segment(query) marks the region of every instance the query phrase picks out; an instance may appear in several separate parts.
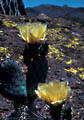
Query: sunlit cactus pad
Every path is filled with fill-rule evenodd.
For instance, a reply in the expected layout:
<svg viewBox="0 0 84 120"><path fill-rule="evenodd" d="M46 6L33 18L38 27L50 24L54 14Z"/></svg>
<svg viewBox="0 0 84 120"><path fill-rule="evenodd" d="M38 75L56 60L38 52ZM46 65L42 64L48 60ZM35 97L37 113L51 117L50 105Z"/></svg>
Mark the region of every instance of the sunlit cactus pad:
<svg viewBox="0 0 84 120"><path fill-rule="evenodd" d="M68 87L68 82L62 82L54 80L54 81L47 83L49 84L43 83L38 84L38 87L36 91L35 89L35 92L39 97L45 101L46 101L51 104L57 104L61 103L66 100L69 95L71 90L69 86Z"/></svg>
<svg viewBox="0 0 84 120"><path fill-rule="evenodd" d="M46 34L47 26L46 24L42 24L38 22L34 23L32 23L22 24L18 26L18 28L20 32L21 35L20 36L28 43L39 43L45 41Z"/></svg>

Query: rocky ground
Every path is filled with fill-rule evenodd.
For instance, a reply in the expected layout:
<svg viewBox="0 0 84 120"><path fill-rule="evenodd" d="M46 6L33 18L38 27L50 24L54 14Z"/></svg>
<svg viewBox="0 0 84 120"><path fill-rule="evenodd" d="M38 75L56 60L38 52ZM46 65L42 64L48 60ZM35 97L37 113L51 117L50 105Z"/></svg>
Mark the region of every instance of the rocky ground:
<svg viewBox="0 0 84 120"><path fill-rule="evenodd" d="M23 17L19 17L11 16L13 17L7 16L5 16L0 14L0 61L2 61L6 58L4 57L7 56L14 60L18 62L21 67L25 77L27 69L27 68L23 61L23 51L25 48L25 44L27 44L19 35L19 31L17 28L17 24L25 23L28 22L39 21L48 25L47 40L49 47L48 55L46 57L48 61L48 74L46 80L50 81L56 79L60 81L68 81L71 88L71 93L69 98L67 101L68 105L70 105L71 111L71 120L83 120L84 118L84 62L83 64L84 58L84 27L80 24L75 22L75 23L61 18L57 18L51 19L47 17L42 18L38 17L32 17L32 18L21 16ZM34 111L32 111L32 115L33 113L37 118L37 120L39 119L39 114L43 119L47 119L51 120L55 119L51 116L50 111L47 105L47 104L40 100L33 103L35 104L37 113L34 114ZM11 101L5 98L0 94L0 117L4 119L6 118L9 113L13 110L14 110L13 101ZM69 118L65 118L68 120L69 120ZM30 119L33 120L34 120L34 118Z"/></svg>

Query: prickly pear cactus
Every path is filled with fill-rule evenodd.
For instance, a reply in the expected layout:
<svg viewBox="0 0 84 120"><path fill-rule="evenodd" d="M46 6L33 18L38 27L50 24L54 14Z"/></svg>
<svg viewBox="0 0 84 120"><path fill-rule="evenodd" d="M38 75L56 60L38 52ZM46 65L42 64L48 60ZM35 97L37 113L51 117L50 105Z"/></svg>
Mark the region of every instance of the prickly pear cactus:
<svg viewBox="0 0 84 120"><path fill-rule="evenodd" d="M15 61L11 60L7 60L1 63L0 64L0 84L1 82L0 87L1 85L0 89L2 89L0 91L4 91L6 94L10 94L18 96L27 96L26 87L26 80L25 82L24 77L20 67L19 66Z"/></svg>

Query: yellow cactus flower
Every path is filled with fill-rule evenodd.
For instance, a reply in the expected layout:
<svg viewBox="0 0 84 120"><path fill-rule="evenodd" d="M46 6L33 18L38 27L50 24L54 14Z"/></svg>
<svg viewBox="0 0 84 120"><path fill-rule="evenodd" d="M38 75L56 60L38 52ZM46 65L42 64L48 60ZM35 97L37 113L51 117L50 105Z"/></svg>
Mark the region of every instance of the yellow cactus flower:
<svg viewBox="0 0 84 120"><path fill-rule="evenodd" d="M19 25L18 28L20 32L22 38L28 43L39 43L45 41L46 33L47 25L46 24L42 24L38 22L39 23L30 23Z"/></svg>
<svg viewBox="0 0 84 120"><path fill-rule="evenodd" d="M43 83L39 83L38 86L37 90L35 90L35 92L39 97L45 101L49 102L47 103L55 104L59 104L66 100L69 95L69 94L71 90L69 86L68 87L68 82L62 82L55 80L54 81L47 83L49 84Z"/></svg>

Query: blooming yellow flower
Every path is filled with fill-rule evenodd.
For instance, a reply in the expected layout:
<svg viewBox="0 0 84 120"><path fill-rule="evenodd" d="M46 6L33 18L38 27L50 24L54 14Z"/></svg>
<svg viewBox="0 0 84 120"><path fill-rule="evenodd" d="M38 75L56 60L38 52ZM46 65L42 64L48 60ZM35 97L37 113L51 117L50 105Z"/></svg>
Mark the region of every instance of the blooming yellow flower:
<svg viewBox="0 0 84 120"><path fill-rule="evenodd" d="M20 31L21 37L28 43L39 43L45 41L46 33L47 25L46 24L42 24L38 22L36 23L30 23L19 25L18 27Z"/></svg>
<svg viewBox="0 0 84 120"><path fill-rule="evenodd" d="M66 100L69 95L69 94L71 90L69 86L68 87L68 82L61 82L54 80L54 81L47 83L49 84L43 83L38 84L38 87L36 91L35 89L35 93L42 99L52 104L57 104L61 103Z"/></svg>

